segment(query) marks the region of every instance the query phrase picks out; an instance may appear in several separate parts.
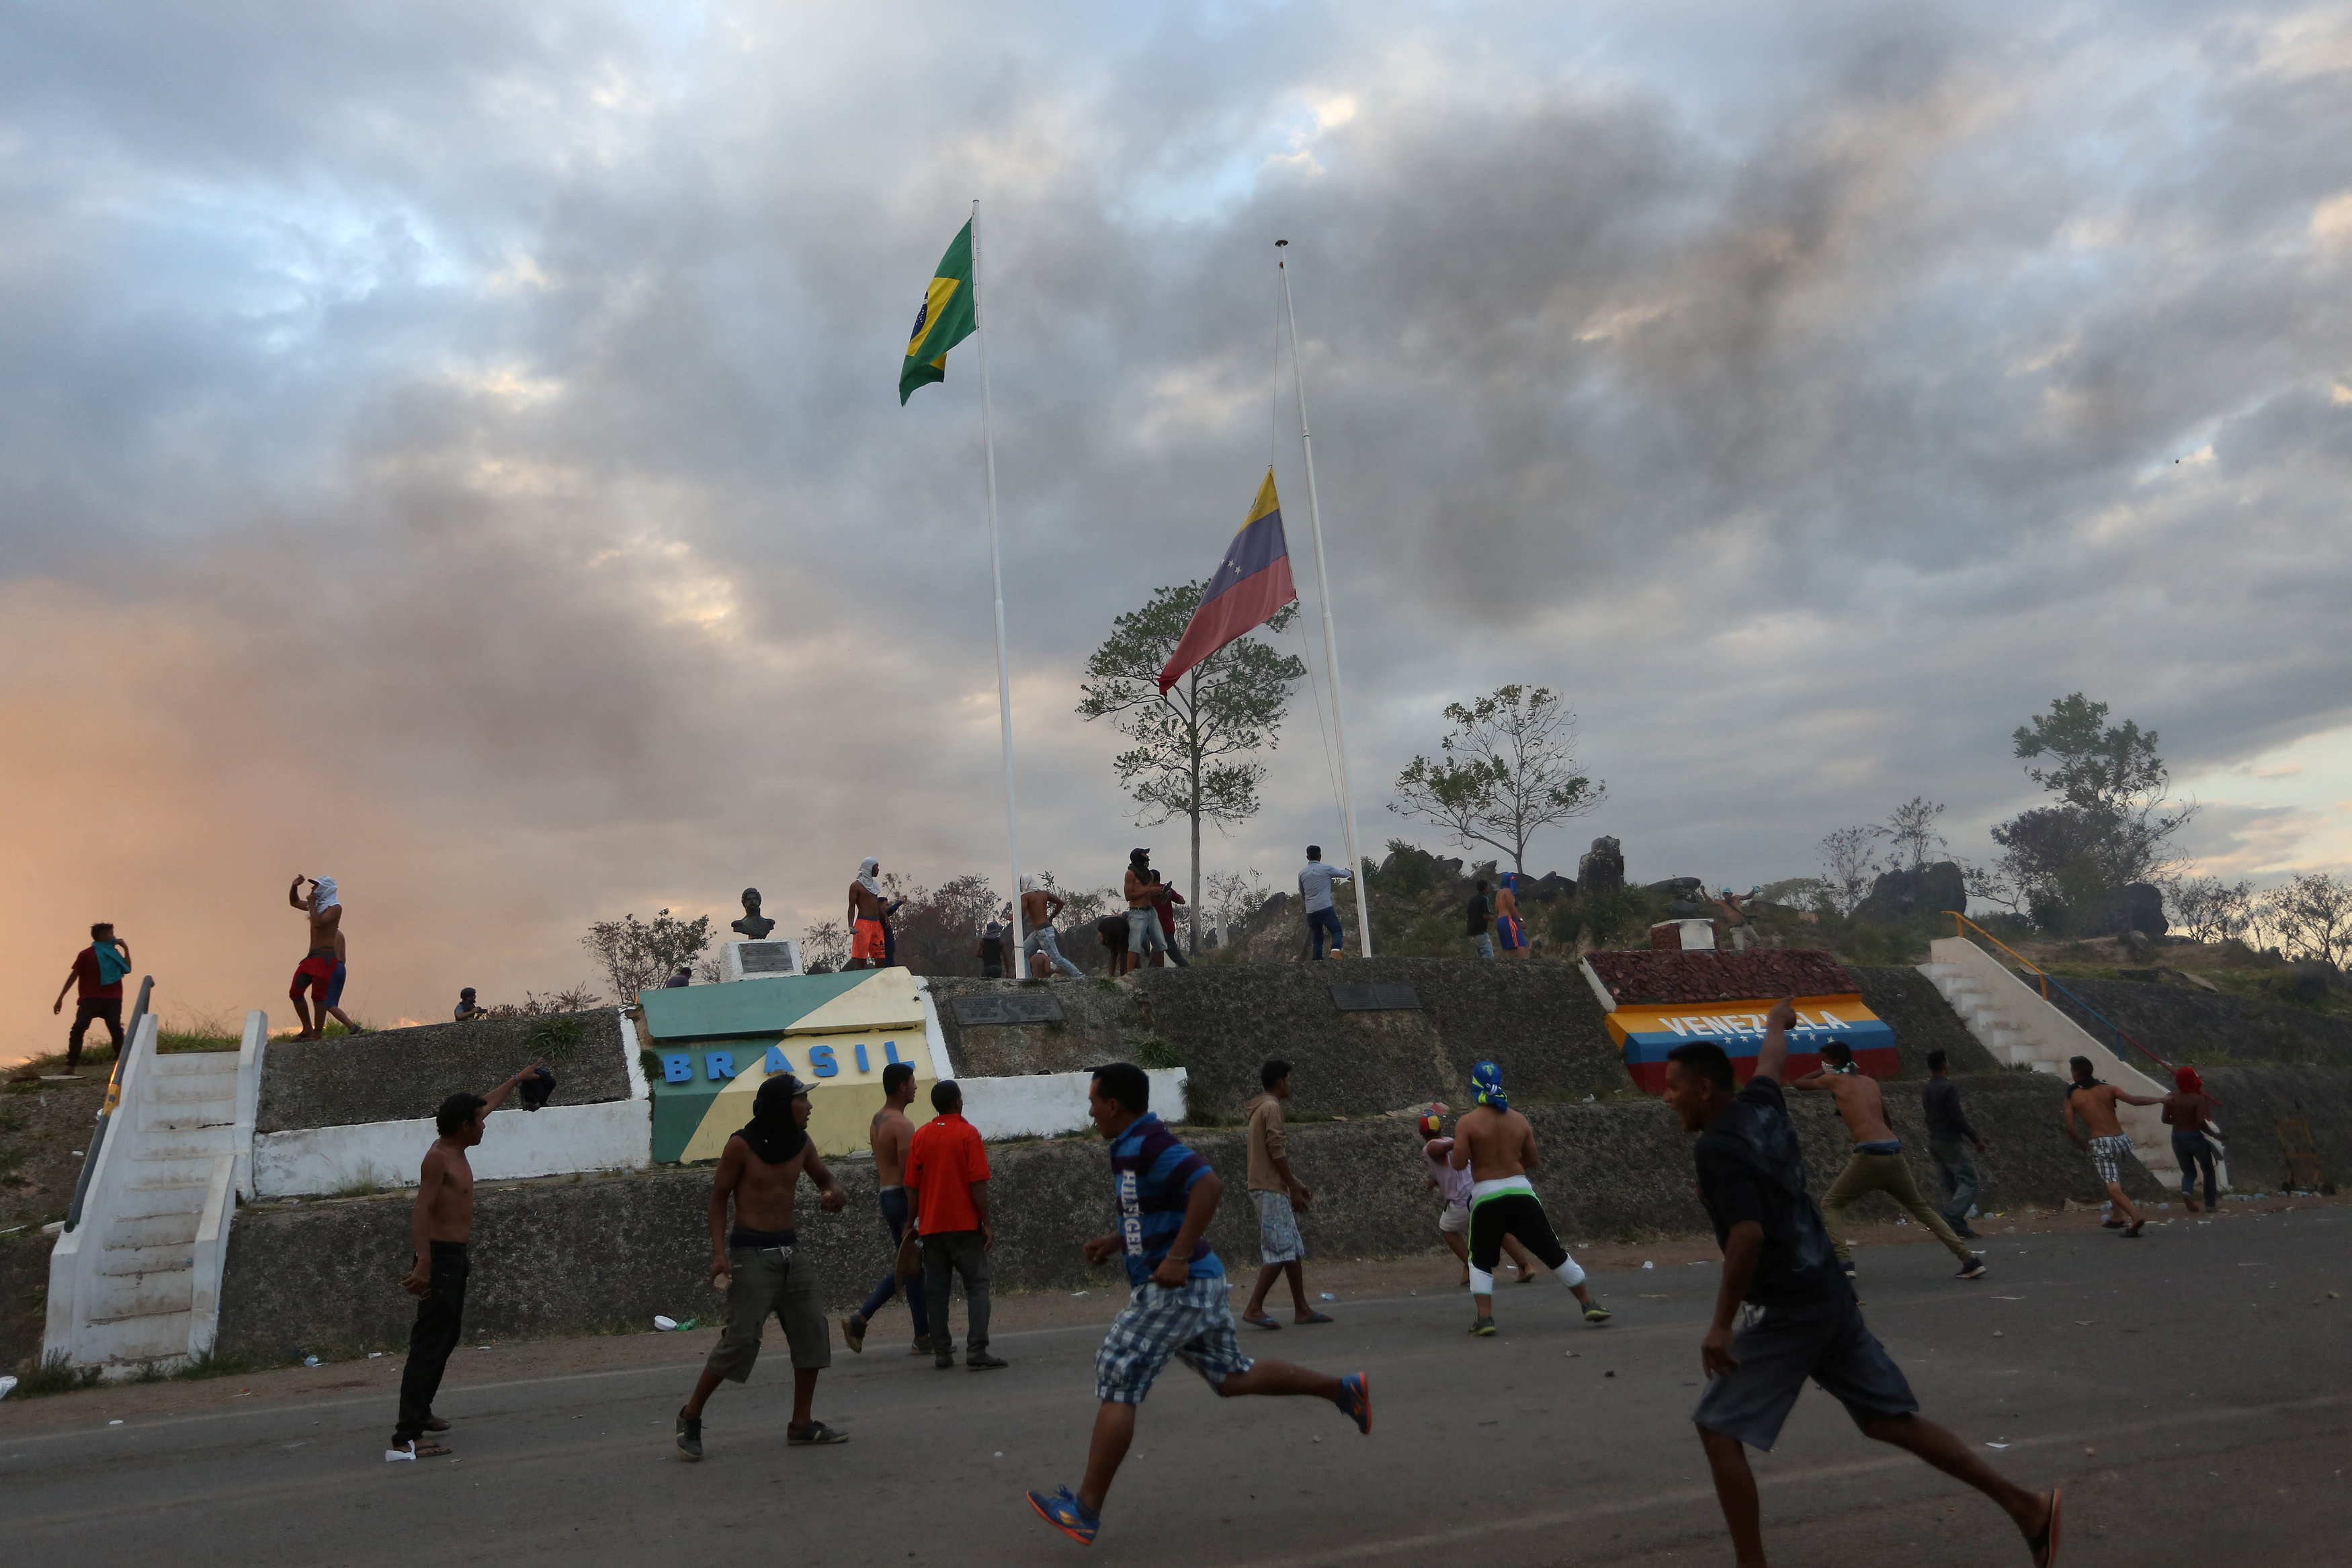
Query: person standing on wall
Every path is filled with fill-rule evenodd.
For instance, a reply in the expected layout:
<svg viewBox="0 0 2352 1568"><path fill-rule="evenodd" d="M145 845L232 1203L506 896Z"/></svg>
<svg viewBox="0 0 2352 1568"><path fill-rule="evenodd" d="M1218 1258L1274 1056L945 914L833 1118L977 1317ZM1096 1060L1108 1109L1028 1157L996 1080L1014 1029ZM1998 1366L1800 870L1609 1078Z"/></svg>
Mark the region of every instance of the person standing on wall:
<svg viewBox="0 0 2352 1568"><path fill-rule="evenodd" d="M1312 959L1326 958L1325 941L1328 936L1330 957L1343 956L1344 930L1335 904L1332 888L1335 882L1352 881L1352 872L1323 862L1321 846L1310 844L1307 849L1307 863L1297 877L1308 928Z"/></svg>
<svg viewBox="0 0 2352 1568"><path fill-rule="evenodd" d="M1669 1052L1664 1097L1685 1132L1701 1134L1695 1152L1700 1198L1722 1249L1723 1265L1712 1322L1699 1347L1707 1386L1693 1415L1738 1559L1742 1567L1765 1563L1759 1490L1745 1448L1771 1450L1808 1377L1837 1399L1865 1437L1903 1449L1985 1494L2011 1517L2037 1568L2055 1563L2062 1540L2059 1489L2038 1495L2015 1486L1948 1429L1922 1417L1907 1380L1864 1323L1851 1284L1838 1266L1824 1219L1807 1194L1805 1167L1780 1082L1787 1058L1787 1031L1797 1020L1791 998L1771 1009L1750 1082L1738 1089L1730 1058L1712 1040L1683 1044Z"/></svg>
<svg viewBox="0 0 2352 1568"><path fill-rule="evenodd" d="M1122 889L1128 910L1127 967L1130 970L1139 967L1146 955L1165 955L1168 945L1160 925L1158 913L1159 885L1150 870L1149 847L1132 850L1129 863L1124 874Z"/></svg>
<svg viewBox="0 0 2352 1568"><path fill-rule="evenodd" d="M1066 905L1058 894L1036 886L1034 879L1024 878L1021 898L1024 973L1018 977L1048 978L1056 972L1072 978L1084 978L1084 971L1062 954L1054 923Z"/></svg>
<svg viewBox="0 0 2352 1568"><path fill-rule="evenodd" d="M1923 1091L1923 1113L1928 1134L1930 1155L1937 1167L1946 1200L1940 1212L1956 1235L1967 1241L1981 1239L1969 1225L1969 1215L1981 1185L1970 1147L1979 1155L1990 1147L1967 1121L1957 1085L1949 1079L1948 1053L1940 1049L1929 1051L1926 1061L1932 1076Z"/></svg>
<svg viewBox="0 0 2352 1568"><path fill-rule="evenodd" d="M337 881L334 877L307 878L298 873L289 888L289 905L307 915L310 923L310 946L292 980L289 994L304 1026L295 1040L321 1039L326 1021L331 1015L352 1036L364 1032L339 1006L347 976L345 938L341 923L343 912ZM303 997L307 987L316 1006L315 1017ZM310 883L308 894L301 891L305 880Z"/></svg>
<svg viewBox="0 0 2352 1568"><path fill-rule="evenodd" d="M875 1161L878 1203L893 1243L894 1263L859 1308L841 1321L845 1340L854 1354L861 1354L869 1323L900 1287L894 1261L912 1213L905 1171L915 1128L906 1112L915 1095L913 1066L904 1062L891 1062L881 1071L886 1103L871 1120L868 1141ZM905 1281L905 1291L915 1335L908 1354L925 1354L930 1347L925 1281L919 1270Z"/></svg>
<svg viewBox="0 0 2352 1568"><path fill-rule="evenodd" d="M886 963L889 945L886 934L887 898L879 878L878 859L868 857L860 862L857 874L848 888L847 917L851 935L850 957L844 969L858 970L880 967Z"/></svg>
<svg viewBox="0 0 2352 1568"><path fill-rule="evenodd" d="M1151 874L1151 880L1157 893L1156 915L1167 949L1168 959L1177 967L1190 967L1176 934L1175 907L1187 903L1181 894L1155 870Z"/></svg>
<svg viewBox="0 0 2352 1568"><path fill-rule="evenodd" d="M966 1368L974 1372L1000 1369L1010 1364L988 1353L991 1300L988 1256L994 1240L988 1190L991 1170L980 1134L962 1115L960 1085L944 1080L931 1088L935 1117L916 1132L909 1143L906 1179L910 1204L909 1218L921 1235L926 1299L935 1367L944 1370L954 1366L949 1310L953 1277L961 1276L968 1317Z"/></svg>
<svg viewBox="0 0 2352 1568"><path fill-rule="evenodd" d="M413 1269L400 1282L403 1290L419 1300L401 1382L395 1427L384 1457L389 1462L447 1455L446 1446L424 1439L425 1434L448 1430L449 1422L434 1415L431 1407L450 1354L459 1342L469 1266L470 1228L474 1212L474 1179L467 1152L482 1142L486 1119L541 1064L537 1060L485 1095L456 1092L443 1100L436 1113L436 1139L424 1157L412 1212Z"/></svg>
<svg viewBox="0 0 2352 1568"><path fill-rule="evenodd" d="M92 1020L104 1023L118 1060L123 1044L122 981L133 964L126 944L116 936L111 923L100 922L90 925L91 945L77 954L53 1006L53 1016L60 1014L66 992L79 986L78 1014L69 1032L64 1075L78 1078L79 1059L86 1033Z"/></svg>
<svg viewBox="0 0 2352 1568"><path fill-rule="evenodd" d="M1477 880L1466 906L1466 935L1480 959L1491 962L1496 957L1492 933L1493 909L1488 881Z"/></svg>
<svg viewBox="0 0 2352 1568"><path fill-rule="evenodd" d="M1496 897L1496 913L1495 923L1503 956L1516 959L1527 959L1529 956L1529 947L1517 901L1518 875L1515 873L1501 873Z"/></svg>
<svg viewBox="0 0 2352 1568"><path fill-rule="evenodd" d="M1288 1162L1282 1106L1291 1096L1291 1065L1279 1060L1265 1062L1260 1072L1264 1092L1246 1104L1249 1192L1259 1219L1262 1267L1241 1320L1261 1329L1276 1330L1281 1325L1265 1312L1265 1300L1276 1279L1286 1275L1294 1306L1294 1321L1300 1324L1328 1323L1332 1318L1309 1307L1303 1282L1304 1249L1294 1210L1310 1208L1314 1193L1294 1176Z"/></svg>
<svg viewBox="0 0 2352 1568"><path fill-rule="evenodd" d="M981 962L982 977L998 978L1003 977L1004 925L1001 917L992 917L982 930L975 954Z"/></svg>

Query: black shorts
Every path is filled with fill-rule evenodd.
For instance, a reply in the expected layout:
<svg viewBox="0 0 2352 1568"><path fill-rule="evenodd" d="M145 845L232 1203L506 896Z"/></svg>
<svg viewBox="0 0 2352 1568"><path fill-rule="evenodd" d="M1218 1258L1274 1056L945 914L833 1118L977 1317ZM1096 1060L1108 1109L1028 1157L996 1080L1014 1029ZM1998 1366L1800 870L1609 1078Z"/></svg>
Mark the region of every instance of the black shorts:
<svg viewBox="0 0 2352 1568"><path fill-rule="evenodd" d="M1538 1198L1529 1191L1503 1192L1474 1202L1471 1212L1469 1247L1471 1266L1490 1275L1499 1262L1504 1236L1508 1233L1548 1268L1557 1270L1568 1258L1568 1252L1554 1235Z"/></svg>
<svg viewBox="0 0 2352 1568"><path fill-rule="evenodd" d="M1730 1348L1738 1370L1712 1381L1692 1415L1696 1425L1765 1451L1770 1450L1808 1376L1843 1404L1858 1427L1875 1417L1914 1414L1919 1407L1903 1374L1864 1324L1858 1304L1849 1300L1796 1308L1745 1308Z"/></svg>

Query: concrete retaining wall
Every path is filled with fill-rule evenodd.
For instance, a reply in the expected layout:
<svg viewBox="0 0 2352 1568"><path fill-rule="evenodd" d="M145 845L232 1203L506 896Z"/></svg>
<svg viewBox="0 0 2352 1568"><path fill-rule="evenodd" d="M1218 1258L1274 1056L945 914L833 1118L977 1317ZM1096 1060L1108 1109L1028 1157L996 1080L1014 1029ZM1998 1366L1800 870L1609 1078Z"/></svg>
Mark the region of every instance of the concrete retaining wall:
<svg viewBox="0 0 2352 1568"><path fill-rule="evenodd" d="M2341 1189L2352 1187L2352 1068L2290 1065L2264 1067L2246 1066L2200 1068L2201 1077L2218 1103L2214 1120L2225 1134L2230 1182L2240 1192L2277 1192L2286 1185L2286 1172L2276 1127L2277 1117L2302 1117L2308 1123L2324 1175Z"/></svg>
<svg viewBox="0 0 2352 1568"><path fill-rule="evenodd" d="M484 1139L469 1156L478 1179L496 1180L574 1172L645 1169L650 1161L650 1102L643 1098L581 1106L551 1105L535 1113L509 1106L493 1113L486 1123ZM356 1183L414 1187L424 1155L438 1135L434 1120L423 1119L296 1130L256 1135L252 1164L257 1194L263 1198L331 1194Z"/></svg>
<svg viewBox="0 0 2352 1568"><path fill-rule="evenodd" d="M546 1056L558 1082L552 1105L581 1105L630 1099L636 1040L614 1009L541 1019L505 1019L417 1027L314 1041L271 1040L265 1051L256 1126L258 1133L430 1119L439 1103L453 1092L485 1092L537 1057ZM575 1043L551 1048L546 1042L550 1032L577 1025Z"/></svg>
<svg viewBox="0 0 2352 1568"><path fill-rule="evenodd" d="M2352 1021L2283 1003L2257 1001L2184 986L2066 978L2064 985L2150 1050L2174 1062L2202 1062L2224 1056L2250 1062L2352 1065ZM2108 1030L2066 996L2053 991L2052 1002L2101 1041L2109 1039Z"/></svg>
<svg viewBox="0 0 2352 1568"><path fill-rule="evenodd" d="M704 1286L709 1172L689 1170L482 1186L478 1190L468 1330L495 1338L644 1328L656 1312L709 1320L720 1300ZM395 1283L409 1263L408 1200L392 1197L240 1210L231 1240L220 1331L222 1350L270 1361L404 1343L415 1306ZM1567 1242L1704 1228L1693 1188L1690 1143L1662 1103L1644 1101L1528 1106L1547 1158L1533 1179ZM1293 1164L1319 1198L1300 1222L1312 1257L1396 1256L1435 1249L1435 1201L1423 1187L1417 1135L1401 1117L1297 1124L1291 1131ZM1079 1242L1112 1228L1107 1152L1099 1139L994 1147L992 1205L1000 1230L992 1262L999 1289L1125 1290L1117 1268L1089 1269L1077 1253ZM2058 1133L2060 1084L2044 1077L2005 1072L1962 1080L1969 1113L1994 1145L1983 1161L1988 1208L2095 1200L2099 1187L2087 1162ZM804 1207L801 1232L836 1312L854 1304L888 1266L887 1235L877 1216L870 1162L840 1166L851 1202L840 1217ZM1227 1195L1210 1239L1235 1276L1246 1277L1255 1264L1255 1226L1246 1197L1244 1134L1236 1129L1194 1129L1184 1135L1227 1179ZM1794 1109L1817 1193L1843 1160L1847 1141L1826 1096L1798 1096ZM1888 1098L1923 1186L1933 1189L1916 1092L1898 1088ZM2156 1185L2135 1166L2127 1176L2134 1193L2154 1196Z"/></svg>
<svg viewBox="0 0 2352 1568"><path fill-rule="evenodd" d="M986 1141L993 1142L1058 1137L1074 1133L1083 1134L1090 1129L1089 1072L1079 1071L1011 1078L975 1078L958 1081L964 1094L963 1114ZM1154 1103L1179 1108L1184 1103L1186 1069L1147 1070Z"/></svg>

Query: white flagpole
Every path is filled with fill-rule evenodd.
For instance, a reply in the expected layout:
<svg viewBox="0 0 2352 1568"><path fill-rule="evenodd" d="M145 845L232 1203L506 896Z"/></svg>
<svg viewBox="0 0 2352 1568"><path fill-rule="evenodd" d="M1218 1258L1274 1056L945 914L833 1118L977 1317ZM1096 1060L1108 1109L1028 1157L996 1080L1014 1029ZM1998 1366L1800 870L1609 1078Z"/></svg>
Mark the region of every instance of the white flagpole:
<svg viewBox="0 0 2352 1568"><path fill-rule="evenodd" d="M1297 400L1327 660L1333 693L1333 723L1339 760L1339 783L1349 866L1359 917L1360 956L1368 959L1373 956L1372 932L1360 855L1358 850L1348 753L1344 729L1344 706L1308 423L1295 317L1286 262L1281 253L1288 242L1277 239L1277 266L1294 356L1294 381Z"/></svg>
<svg viewBox="0 0 2352 1568"><path fill-rule="evenodd" d="M1012 878L1012 925L1008 971L1017 977L1025 977L1025 962L1021 956L1023 935L1014 760L1010 710L1008 659L999 535L998 510L985 328L985 306L981 287L982 244L978 198L973 199L971 221L975 329L979 342L983 441L985 455L988 527L994 601L994 620Z"/></svg>

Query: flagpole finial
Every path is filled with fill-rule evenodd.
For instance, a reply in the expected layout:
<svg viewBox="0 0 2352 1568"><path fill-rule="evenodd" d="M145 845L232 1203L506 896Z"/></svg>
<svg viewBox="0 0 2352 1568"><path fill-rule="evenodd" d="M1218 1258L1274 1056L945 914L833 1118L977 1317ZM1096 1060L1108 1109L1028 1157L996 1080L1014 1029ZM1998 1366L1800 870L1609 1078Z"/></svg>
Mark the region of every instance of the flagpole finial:
<svg viewBox="0 0 2352 1568"><path fill-rule="evenodd" d="M1286 239L1277 239L1275 243L1277 249L1286 247L1289 242Z"/></svg>

